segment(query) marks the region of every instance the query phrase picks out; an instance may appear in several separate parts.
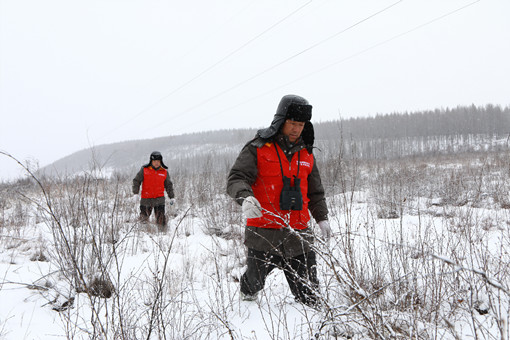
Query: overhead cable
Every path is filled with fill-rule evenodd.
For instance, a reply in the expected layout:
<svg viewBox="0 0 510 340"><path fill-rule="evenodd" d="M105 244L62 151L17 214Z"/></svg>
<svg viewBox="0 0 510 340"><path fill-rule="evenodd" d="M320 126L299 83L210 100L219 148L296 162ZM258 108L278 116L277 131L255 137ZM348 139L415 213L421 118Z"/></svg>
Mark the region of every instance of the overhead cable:
<svg viewBox="0 0 510 340"><path fill-rule="evenodd" d="M209 119L225 112L246 104L269 94L287 86L324 71L337 65L347 61L365 53L411 33L424 27L450 16L471 6L481 1L482 0L477 0L468 4L449 12L435 18L412 28L404 32L387 39L348 56L309 73L259 94L244 101L207 116L201 118L202 122L205 119ZM211 100L227 92L224 91L219 94L211 99ZM193 123L189 123L186 127L195 124ZM192 108L194 108L201 105L197 105ZM187 111L179 115L187 113ZM167 121L162 123L169 122Z"/></svg>
<svg viewBox="0 0 510 340"><path fill-rule="evenodd" d="M213 64L206 68L196 75L184 83L179 86L163 97L152 103L137 113L130 119L124 123L109 131L108 134L126 125L130 122L134 120L150 110L179 91L187 86L199 78L237 53L252 43L278 26L300 11L311 3L313 2L310 0L309 1L296 9L269 27L246 42L234 50L229 53Z"/></svg>
<svg viewBox="0 0 510 340"><path fill-rule="evenodd" d="M406 0L400 0L384 8L355 23L318 42L291 56L266 69L234 85L220 92L215 95L196 104L190 107L184 111L165 120L159 123L157 126L164 124L178 117L182 116L195 109L239 87L286 63L302 54L307 52L343 33L344 33L380 14L386 11L400 3Z"/></svg>

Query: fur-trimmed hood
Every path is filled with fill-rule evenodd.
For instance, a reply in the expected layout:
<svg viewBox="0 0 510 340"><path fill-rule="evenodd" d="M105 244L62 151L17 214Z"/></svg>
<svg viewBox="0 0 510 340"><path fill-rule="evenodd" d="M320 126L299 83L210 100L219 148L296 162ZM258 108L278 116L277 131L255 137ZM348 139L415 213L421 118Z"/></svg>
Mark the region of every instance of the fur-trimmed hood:
<svg viewBox="0 0 510 340"><path fill-rule="evenodd" d="M305 105L310 107L310 112L309 117L311 120L311 106L305 98L295 95L285 95L280 101L275 115L271 124L268 128L258 130L257 136L265 140L271 140L278 134L285 121L288 117L289 109L294 105L302 106ZM301 136L307 148L312 149L314 142L314 131L312 123L308 120L307 120Z"/></svg>
<svg viewBox="0 0 510 340"><path fill-rule="evenodd" d="M160 160L161 164L161 167L165 169L169 169L168 168L164 163L162 154L158 151L155 151L151 153L149 163L143 166L146 168L150 166L151 166L152 160Z"/></svg>

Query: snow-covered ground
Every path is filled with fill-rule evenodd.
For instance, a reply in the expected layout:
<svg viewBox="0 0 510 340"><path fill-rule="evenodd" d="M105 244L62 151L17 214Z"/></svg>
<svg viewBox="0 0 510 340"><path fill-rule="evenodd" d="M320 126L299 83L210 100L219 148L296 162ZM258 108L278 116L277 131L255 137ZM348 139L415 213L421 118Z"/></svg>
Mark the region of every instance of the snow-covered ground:
<svg viewBox="0 0 510 340"><path fill-rule="evenodd" d="M108 318L105 313L112 313L117 308L125 308L124 323L134 323L140 330L129 329L127 338L146 338L148 326L147 322L154 300L153 293L159 283L164 285L160 303L164 305L167 331L166 337L170 339L241 338L263 339L269 337L293 338L297 335L316 332L317 312L294 302L282 275L272 275L267 282L268 288L257 303L240 301L237 280L242 273L244 256L243 246L237 239L229 240L206 233L203 218L193 217L189 210L172 219L166 232L158 232L157 226L128 222L125 226L132 235L122 234L123 240L117 247L119 268L112 269L116 276L113 280L120 296L104 299L95 306L86 293L78 293L61 274L56 253L52 239L53 235L46 222L31 223L9 234L2 234L0 269L2 276L0 295L2 303L0 315L0 338L11 339L43 339L73 337L80 338L93 338L91 320L93 307L102 311L98 318L104 318L104 327L108 327ZM61 307L71 299L75 298L69 309ZM163 267L167 259L165 280L160 273ZM46 259L38 258L43 253ZM124 306L115 306L116 302ZM291 328L286 330L281 325Z"/></svg>
<svg viewBox="0 0 510 340"><path fill-rule="evenodd" d="M64 338L87 339L331 339L339 338L380 339L504 339L508 334L510 270L510 212L484 195L464 204L429 195L403 198L389 202L374 190L354 191L327 197L334 237L330 244L317 243L320 281L324 307L318 311L295 302L281 271L272 272L258 301L248 302L240 300L238 280L244 269L245 251L242 240L244 222L239 208L226 195L218 194L207 203L200 205L182 197L176 207L166 207L171 220L167 231L160 233L155 225L137 223L138 198L128 194L129 184L120 187L102 180L51 192L49 205L37 189L22 197L2 200L0 236L0 339L52 339ZM95 293L91 287L98 278L112 282L114 289L110 298Z"/></svg>

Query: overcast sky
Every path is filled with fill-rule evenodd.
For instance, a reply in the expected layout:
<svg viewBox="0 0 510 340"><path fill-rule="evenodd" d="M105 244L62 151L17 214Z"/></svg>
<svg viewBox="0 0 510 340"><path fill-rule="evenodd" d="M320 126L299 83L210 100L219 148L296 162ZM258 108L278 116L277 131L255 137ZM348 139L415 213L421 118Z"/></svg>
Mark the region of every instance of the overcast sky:
<svg viewBox="0 0 510 340"><path fill-rule="evenodd" d="M281 97L286 94L298 94L308 99L314 107L313 122L388 113L470 105L510 105L510 0L402 0L347 1L331 0L79 0L0 0L0 150L10 153L21 161L30 160L43 166L81 149L101 144L226 128L262 127L269 124ZM22 174L19 168L12 160L0 155L0 180Z"/></svg>

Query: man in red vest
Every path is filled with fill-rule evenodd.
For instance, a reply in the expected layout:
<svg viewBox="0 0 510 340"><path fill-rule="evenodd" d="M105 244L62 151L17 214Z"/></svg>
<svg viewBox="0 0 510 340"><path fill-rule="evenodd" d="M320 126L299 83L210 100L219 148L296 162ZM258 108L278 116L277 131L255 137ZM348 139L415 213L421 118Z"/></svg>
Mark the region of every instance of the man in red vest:
<svg viewBox="0 0 510 340"><path fill-rule="evenodd" d="M282 98L270 127L258 131L254 139L248 142L241 151L228 176L227 193L240 204L247 221L245 232L245 244L248 249L246 271L241 278L241 295L244 300L255 300L259 291L263 288L267 276L275 267L283 270L290 288L296 300L311 306L317 306L320 302L318 296L318 281L316 267L316 255L313 249L314 234L309 227L310 213L318 224L325 242L330 240L331 232L328 220L328 211L320 176L313 153L314 133L311 117L312 107L305 98L293 95L287 95Z"/></svg>
<svg viewBox="0 0 510 340"><path fill-rule="evenodd" d="M142 167L133 180L132 189L134 195L140 193L140 184L142 188L140 206L140 219L143 223L148 221L153 209L155 213L156 221L162 231L166 228L165 205L165 197L164 195L165 189L170 200L170 205L173 205L175 201L174 197L173 184L168 174L167 167L163 162L163 158L160 152L155 151L150 154L150 162Z"/></svg>

